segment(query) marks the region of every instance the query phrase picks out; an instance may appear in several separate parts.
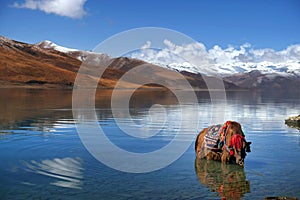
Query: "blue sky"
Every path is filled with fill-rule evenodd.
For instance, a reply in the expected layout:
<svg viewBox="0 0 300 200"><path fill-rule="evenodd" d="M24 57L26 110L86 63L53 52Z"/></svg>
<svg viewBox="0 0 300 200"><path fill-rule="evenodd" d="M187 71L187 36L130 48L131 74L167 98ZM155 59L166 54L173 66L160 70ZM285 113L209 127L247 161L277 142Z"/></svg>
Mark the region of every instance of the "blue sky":
<svg viewBox="0 0 300 200"><path fill-rule="evenodd" d="M50 40L60 45L78 49L91 50L100 42L113 35L129 29L141 27L162 27L172 29L183 33L204 44L208 49L216 45L225 48L229 45L240 46L249 42L254 49L265 48L270 48L277 51L284 49L288 46L300 43L300 1L296 0L253 0L249 1L225 0L200 0L196 1L156 0L133 0L129 1L119 0L64 0L8 0L0 2L0 34L13 39L30 43L36 43L45 40Z"/></svg>

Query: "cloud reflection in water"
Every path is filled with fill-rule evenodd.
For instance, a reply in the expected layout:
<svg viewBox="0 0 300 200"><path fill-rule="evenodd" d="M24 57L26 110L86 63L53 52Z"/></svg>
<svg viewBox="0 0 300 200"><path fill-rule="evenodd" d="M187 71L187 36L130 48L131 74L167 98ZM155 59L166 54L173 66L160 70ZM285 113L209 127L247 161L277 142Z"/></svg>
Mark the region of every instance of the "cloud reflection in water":
<svg viewBox="0 0 300 200"><path fill-rule="evenodd" d="M47 159L40 162L33 160L30 162L24 162L24 164L27 168L28 171L32 172L46 176L51 177L55 179L54 181L50 182L51 185L55 185L61 187L73 188L77 189L81 189L82 185L83 174L82 173L83 168L82 167L82 160L79 158L71 158L67 157L65 158L56 158L52 160Z"/></svg>

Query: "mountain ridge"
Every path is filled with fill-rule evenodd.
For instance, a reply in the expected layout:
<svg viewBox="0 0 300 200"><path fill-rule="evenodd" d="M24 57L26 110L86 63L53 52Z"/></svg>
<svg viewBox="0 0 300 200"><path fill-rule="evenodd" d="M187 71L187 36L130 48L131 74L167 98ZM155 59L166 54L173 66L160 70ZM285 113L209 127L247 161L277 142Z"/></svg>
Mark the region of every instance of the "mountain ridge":
<svg viewBox="0 0 300 200"><path fill-rule="evenodd" d="M33 85L42 87L49 86L73 87L77 73L81 65L88 57L103 58L108 58L113 60L104 72L98 87L109 88L113 88L120 79L122 87L126 88L135 87L140 83L136 80L149 79L149 83L155 83L165 78L160 73L172 74L172 71L179 71L185 79L189 81L192 87L200 89L207 89L203 77L215 78L212 76L207 76L204 74L194 72L184 68L179 69L171 66L160 66L143 61L138 59L125 57L113 58L107 55L88 51L84 51L63 47L47 40L34 44L29 44L13 40L0 35L0 55L2 58L0 62L0 79L1 85L9 85L14 86L18 85L29 86ZM245 89L249 90L256 89L268 90L273 89L285 89L286 87L297 92L297 87L300 83L300 79L297 73L289 76L283 76L275 73L263 73L257 69L249 72L222 75L226 90L232 90ZM150 76L146 71L135 75L136 81L132 80L128 81L121 79L123 75L135 67L141 65L148 65L152 71ZM168 79L164 80L167 84L172 85L180 80L172 80L172 75L167 75ZM150 84L146 87L157 87L157 85ZM97 78L90 74L89 77L96 80Z"/></svg>

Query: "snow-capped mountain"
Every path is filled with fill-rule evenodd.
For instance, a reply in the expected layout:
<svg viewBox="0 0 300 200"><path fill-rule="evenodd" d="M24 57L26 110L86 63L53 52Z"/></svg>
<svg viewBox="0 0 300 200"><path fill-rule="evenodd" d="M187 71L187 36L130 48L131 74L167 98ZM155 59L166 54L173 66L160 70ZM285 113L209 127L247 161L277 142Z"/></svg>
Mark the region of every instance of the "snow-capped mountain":
<svg viewBox="0 0 300 200"><path fill-rule="evenodd" d="M300 94L299 86L300 82L300 62L273 63L266 61L262 61L264 62L254 63L250 62L246 63L237 62L233 64L228 63L223 65L221 64L216 64L208 66L194 66L189 63L181 63L183 64L173 63L168 65L155 62L156 65L159 65L168 69L175 70L180 72L184 72L184 71L195 74L200 74L210 76L215 76L222 77L224 81L234 84L242 88L249 89L263 89L263 91L281 91L285 90L289 92L299 96Z"/></svg>
<svg viewBox="0 0 300 200"><path fill-rule="evenodd" d="M300 61L294 60L289 60L285 62L273 62L264 60L257 62L242 62L238 61L221 63L219 62L213 62L211 61L205 64L201 64L197 65L197 61L193 63L188 62L177 58L178 62L174 62L174 58L170 59L170 55L165 55L165 58L160 57L159 59L155 58L148 57L143 54L143 57L139 54L135 54L130 57L142 60L152 64L161 66L170 70L182 71L186 71L191 73L227 77L236 74L250 73L252 71L258 71L262 74L270 74L273 76L277 75L280 76L295 76L300 77ZM83 61L88 55L93 54L99 54L97 53L88 51L84 51L60 46L48 40L35 44L44 49L51 49L55 50L75 56L78 60ZM300 52L299 55L300 58Z"/></svg>
<svg viewBox="0 0 300 200"><path fill-rule="evenodd" d="M258 71L264 74L271 74L281 76L296 76L300 77L300 62L275 63L264 61L259 63L239 63L227 64L221 65L223 64L218 64L207 66L201 66L197 67L187 62L181 64L177 63L173 63L166 65L167 64L154 63L154 64L162 66L166 68L175 70L180 71L185 71L193 73L197 73L209 75L219 75L224 77L233 75L234 74L239 74L248 73L252 71Z"/></svg>
<svg viewBox="0 0 300 200"><path fill-rule="evenodd" d="M263 74L271 74L281 76L285 76L289 77L291 76L295 77L300 77L300 61L295 61L277 62L275 63L270 61L252 62L242 62L218 63L210 63L202 64L198 65L190 63L186 61L177 63L172 61L168 63L167 59L159 59L164 61L160 62L156 59L147 58L138 56L136 54L132 57L139 59L141 59L147 62L164 67L165 68L178 71L185 71L193 73L200 74L216 76L220 76L224 77L233 75L238 74L248 73L252 71L258 71Z"/></svg>

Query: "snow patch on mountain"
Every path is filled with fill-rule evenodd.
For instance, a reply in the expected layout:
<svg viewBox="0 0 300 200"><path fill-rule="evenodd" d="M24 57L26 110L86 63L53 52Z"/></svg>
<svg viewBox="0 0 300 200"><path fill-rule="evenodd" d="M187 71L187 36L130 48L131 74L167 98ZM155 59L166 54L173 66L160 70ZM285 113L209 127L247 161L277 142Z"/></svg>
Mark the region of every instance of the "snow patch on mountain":
<svg viewBox="0 0 300 200"><path fill-rule="evenodd" d="M96 56L101 57L102 55L106 56L105 54L95 53L97 52L86 51L75 49L64 47L56 44L48 40L43 41L34 45L42 49L47 50L54 50L65 53L77 59L78 60L83 61L89 56L98 57Z"/></svg>
<svg viewBox="0 0 300 200"><path fill-rule="evenodd" d="M80 50L68 48L60 46L48 40L45 40L45 41L38 43L35 45L42 47L40 48L49 49L53 49L64 53L68 53L76 51L78 51Z"/></svg>

